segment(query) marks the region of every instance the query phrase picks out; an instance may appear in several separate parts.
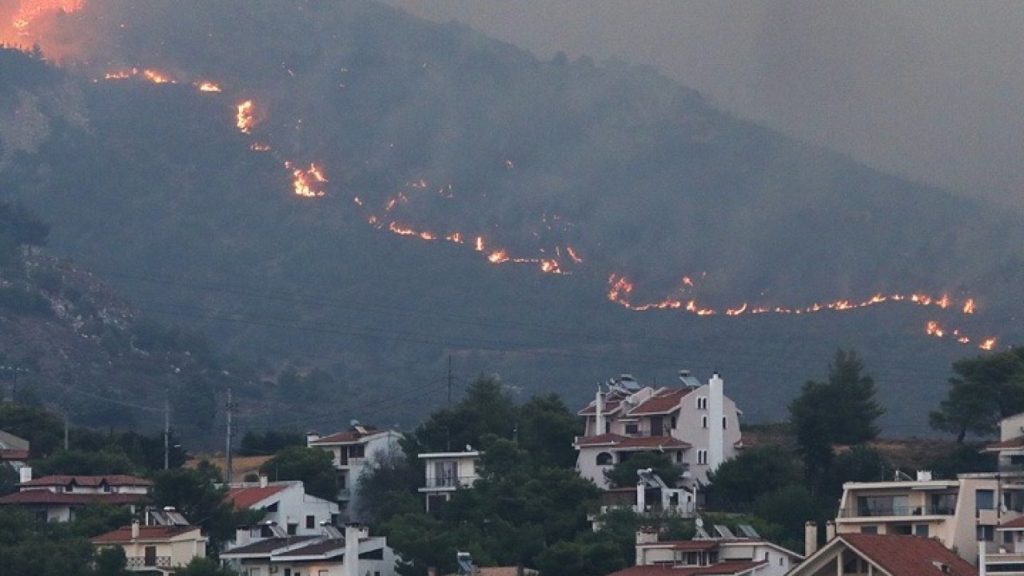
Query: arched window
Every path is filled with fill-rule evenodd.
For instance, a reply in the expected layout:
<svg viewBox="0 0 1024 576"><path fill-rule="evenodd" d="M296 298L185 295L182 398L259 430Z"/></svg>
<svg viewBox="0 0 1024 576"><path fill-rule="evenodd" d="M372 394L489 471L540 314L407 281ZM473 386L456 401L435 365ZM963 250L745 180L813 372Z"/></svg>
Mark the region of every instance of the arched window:
<svg viewBox="0 0 1024 576"><path fill-rule="evenodd" d="M613 458L612 454L605 452L600 452L596 457L596 464L600 466L601 465L613 465Z"/></svg>

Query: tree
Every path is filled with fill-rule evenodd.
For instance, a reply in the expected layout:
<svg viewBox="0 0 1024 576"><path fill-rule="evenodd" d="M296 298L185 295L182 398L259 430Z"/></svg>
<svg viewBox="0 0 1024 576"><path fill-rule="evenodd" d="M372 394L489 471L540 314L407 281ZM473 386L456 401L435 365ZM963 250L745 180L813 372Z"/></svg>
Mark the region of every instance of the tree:
<svg viewBox="0 0 1024 576"><path fill-rule="evenodd" d="M360 509L357 511L360 519L371 524L379 524L401 514L414 513L422 509L423 505L422 497L417 491L423 480L423 471L419 468L411 465L404 453L392 452L382 452L374 455L367 463L362 474L357 482Z"/></svg>
<svg viewBox="0 0 1024 576"><path fill-rule="evenodd" d="M722 463L717 470L708 475L710 484L705 493L709 503L713 502L717 508L732 510L748 509L750 504L764 494L770 493L789 485L799 484L804 476L801 464L794 455L780 447L770 445L745 450L735 457Z"/></svg>
<svg viewBox="0 0 1024 576"><path fill-rule="evenodd" d="M832 444L860 444L875 438L879 431L875 421L885 412L876 399L876 387L872 378L863 374L863 364L855 352L839 349L830 365L827 383L808 381L803 386L800 394L789 406L790 418L805 465L805 470L809 478L821 478L832 464Z"/></svg>
<svg viewBox="0 0 1024 576"><path fill-rule="evenodd" d="M999 419L1024 411L1024 347L1017 347L1004 352L957 361L952 365L956 376L949 379L950 388L945 399L940 404L939 409L930 413L929 418L930 425L937 430L950 432L956 435L958 443L963 443L968 433L986 437L996 431Z"/></svg>
<svg viewBox="0 0 1024 576"><path fill-rule="evenodd" d="M218 561L212 558L202 557L196 557L191 560L189 564L183 568L179 569L175 572L176 576L236 576L236 572L226 567L222 567Z"/></svg>
<svg viewBox="0 0 1024 576"><path fill-rule="evenodd" d="M334 468L331 454L327 451L315 448L298 447L292 446L279 451L276 455L261 466L260 472L273 480L299 480L303 482L306 492L324 499L333 500L337 495L338 490L337 473Z"/></svg>
<svg viewBox="0 0 1024 576"><path fill-rule="evenodd" d="M305 438L301 433L295 432L270 430L261 435L250 431L243 436L238 454L242 456L262 455L273 454L287 447L305 445Z"/></svg>
<svg viewBox="0 0 1024 576"><path fill-rule="evenodd" d="M571 468L575 466L577 455L572 443L573 436L582 433L579 419L571 413L558 395L553 393L543 396L534 396L519 408L518 438L521 447L528 452L535 465Z"/></svg>
<svg viewBox="0 0 1024 576"><path fill-rule="evenodd" d="M822 520L835 512L833 506L822 506L806 488L799 484L790 484L762 494L753 503L751 510L757 518L778 526L778 532L775 536L776 542L793 550L800 550L803 544L805 522L809 520Z"/></svg>
<svg viewBox="0 0 1024 576"><path fill-rule="evenodd" d="M491 434L503 438L511 438L515 430L517 418L517 408L498 378L482 377L469 386L465 397L452 408L436 411L408 437L404 445L408 454L435 451L458 450L467 445L478 445L484 435Z"/></svg>
<svg viewBox="0 0 1024 576"><path fill-rule="evenodd" d="M210 538L211 547L216 551L226 541L234 536L235 526L254 523L260 514L249 511L236 511L225 498L226 490L214 486L209 476L195 470L187 469L172 469L154 474L154 484L151 495L152 502L159 506L172 506L185 516L190 522L201 526Z"/></svg>
<svg viewBox="0 0 1024 576"><path fill-rule="evenodd" d="M635 452L627 459L616 464L604 473L606 478L614 487L624 487L635 486L638 481L637 470L651 468L668 486L674 486L683 473L682 467L674 463L668 454L653 452Z"/></svg>
<svg viewBox="0 0 1024 576"><path fill-rule="evenodd" d="M60 451L43 460L33 462L33 468L40 476L54 474L87 475L136 474L138 471L135 464L122 452L106 450L94 452L88 451L72 450L70 451Z"/></svg>

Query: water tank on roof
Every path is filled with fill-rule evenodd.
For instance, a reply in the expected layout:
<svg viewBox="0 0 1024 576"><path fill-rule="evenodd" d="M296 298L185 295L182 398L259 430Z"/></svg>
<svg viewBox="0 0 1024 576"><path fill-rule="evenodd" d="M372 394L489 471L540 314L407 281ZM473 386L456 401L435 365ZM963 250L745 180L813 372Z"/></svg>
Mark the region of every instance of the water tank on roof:
<svg viewBox="0 0 1024 576"><path fill-rule="evenodd" d="M618 379L618 383L625 389L629 391L635 391L640 389L640 385L636 380L631 374L621 374Z"/></svg>

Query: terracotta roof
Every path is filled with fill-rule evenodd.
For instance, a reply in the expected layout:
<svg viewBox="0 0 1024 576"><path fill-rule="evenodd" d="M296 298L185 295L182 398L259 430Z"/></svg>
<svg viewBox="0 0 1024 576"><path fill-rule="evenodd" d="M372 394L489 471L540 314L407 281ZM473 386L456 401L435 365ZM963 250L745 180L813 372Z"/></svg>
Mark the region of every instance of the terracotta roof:
<svg viewBox="0 0 1024 576"><path fill-rule="evenodd" d="M320 537L311 535L309 536L295 536L270 538L258 541L247 545L234 548L221 552L221 556L239 554L264 554L269 555L275 550L283 548L303 542L317 539Z"/></svg>
<svg viewBox="0 0 1024 576"><path fill-rule="evenodd" d="M668 436L649 436L645 437L627 437L615 446L617 448L690 448L692 445L684 441Z"/></svg>
<svg viewBox="0 0 1024 576"><path fill-rule="evenodd" d="M577 439L577 446L587 446L613 445L627 438L623 436L615 434L608 433L595 436L585 437Z"/></svg>
<svg viewBox="0 0 1024 576"><path fill-rule="evenodd" d="M983 451L998 451L1003 449L1016 448L1024 448L1024 436L1019 437L986 445Z"/></svg>
<svg viewBox="0 0 1024 576"><path fill-rule="evenodd" d="M621 406L621 398L610 399L606 397L603 413L606 414L610 414L616 412ZM596 415L596 405L595 401L591 401L587 406L578 412L578 415Z"/></svg>
<svg viewBox="0 0 1024 576"><path fill-rule="evenodd" d="M199 532L199 526L139 526L139 540L166 540L194 530ZM96 544L111 542L132 542L132 526L123 526L115 530L95 537L91 540Z"/></svg>
<svg viewBox="0 0 1024 576"><path fill-rule="evenodd" d="M360 426L366 432L364 433L354 429L355 428L322 437L309 443L312 445L335 444L351 443L357 442L363 438L384 432L384 431L371 426Z"/></svg>
<svg viewBox="0 0 1024 576"><path fill-rule="evenodd" d="M29 456L29 450L7 449L0 449L0 460L17 461L23 461L27 460Z"/></svg>
<svg viewBox="0 0 1024 576"><path fill-rule="evenodd" d="M892 535L880 535L852 533L843 534L838 537L864 556L868 558L893 576L921 576L947 574L954 576L977 576L978 570L934 539L914 536ZM950 568L948 572L941 571L938 565L946 565Z"/></svg>
<svg viewBox="0 0 1024 576"><path fill-rule="evenodd" d="M147 479L126 475L108 475L96 476L74 475L50 475L19 484L23 487L30 486L62 486L74 483L79 486L97 487L104 483L110 486L152 486L153 482Z"/></svg>
<svg viewBox="0 0 1024 576"><path fill-rule="evenodd" d="M612 573L607 576L722 576L745 575L763 565L765 561L754 562L750 561L727 561L708 566L691 566L657 565L635 566L626 568Z"/></svg>
<svg viewBox="0 0 1024 576"><path fill-rule="evenodd" d="M46 490L27 490L1 497L0 498L0 505L30 505L34 504L47 505L82 505L103 503L117 505L140 503L148 500L147 494L97 493L75 493L53 492Z"/></svg>
<svg viewBox="0 0 1024 576"><path fill-rule="evenodd" d="M681 400L695 389L683 388L681 389L664 389L655 394L653 397L640 404L628 412L629 416L644 415L651 415L671 413L679 409Z"/></svg>
<svg viewBox="0 0 1024 576"><path fill-rule="evenodd" d="M236 488L229 490L225 497L237 509L242 510L247 509L259 502L282 491L288 487L287 485L272 485L274 486L258 487L260 486Z"/></svg>
<svg viewBox="0 0 1024 576"><path fill-rule="evenodd" d="M1024 529L1024 516L1012 520L1004 523L997 527L998 530L1011 529Z"/></svg>

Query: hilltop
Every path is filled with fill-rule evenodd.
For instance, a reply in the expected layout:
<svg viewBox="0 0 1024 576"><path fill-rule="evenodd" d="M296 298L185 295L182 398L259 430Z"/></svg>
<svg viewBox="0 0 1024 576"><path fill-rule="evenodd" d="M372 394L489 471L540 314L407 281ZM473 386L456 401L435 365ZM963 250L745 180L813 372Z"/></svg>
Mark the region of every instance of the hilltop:
<svg viewBox="0 0 1024 576"><path fill-rule="evenodd" d="M5 114L31 107L5 136L0 184L6 196L20 199L54 225L52 247L106 276L143 311L204 331L231 353L276 364L297 357L332 373L331 405L308 411L308 419L387 418L407 423L444 401L447 357L452 355L462 381L481 371L497 372L526 392L554 388L574 403L589 395L594 382L625 370L669 383L676 368L721 369L752 420L778 419L801 381L821 374L835 346L859 349L890 407L886 425L903 433L922 433L925 411L942 392L950 361L977 349L923 338L924 323L935 318L976 335L996 333L1009 343L1021 334L1003 318L1019 313L1024 231L1017 217L888 175L721 112L696 93L647 68L558 57L546 62L457 24L430 24L374 2L160 3L91 2L65 23L87 39L87 57L60 70L44 65L5 96ZM923 290L977 300L980 314L971 317L909 305L799 317L696 318L677 311L634 313L606 301L612 272L635 281L634 302L691 297L718 309L744 302L793 307L824 299L865 299L874 294ZM566 276L543 274L538 263L494 265L467 244L401 236L388 229L483 237L510 257L557 259ZM286 161L303 168L315 162L326 175L321 197L297 197ZM157 69L178 83L154 84L139 76L107 81L107 72ZM253 101L253 126L245 134L236 127L236 105ZM215 82L221 93L196 90L199 81ZM310 404L323 403L323 389L307 397ZM571 245L583 262L566 257Z"/></svg>

